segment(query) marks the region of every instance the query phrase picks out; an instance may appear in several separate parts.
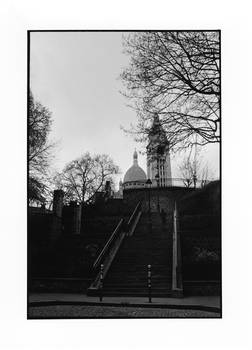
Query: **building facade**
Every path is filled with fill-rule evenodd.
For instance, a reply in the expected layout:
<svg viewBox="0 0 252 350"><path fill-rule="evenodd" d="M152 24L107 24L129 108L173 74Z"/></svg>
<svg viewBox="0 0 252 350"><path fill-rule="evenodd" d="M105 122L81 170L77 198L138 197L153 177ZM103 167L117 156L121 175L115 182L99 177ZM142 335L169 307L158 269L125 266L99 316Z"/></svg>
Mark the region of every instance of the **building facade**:
<svg viewBox="0 0 252 350"><path fill-rule="evenodd" d="M159 119L158 114L156 114L154 118L152 126L149 133L149 142L147 146L147 177L151 180L154 185L161 187L172 186L172 181L171 166L169 148L169 143L167 139L166 134L163 128Z"/></svg>
<svg viewBox="0 0 252 350"><path fill-rule="evenodd" d="M133 156L133 165L129 168L125 174L123 182L123 188L124 190L138 188L145 188L147 179L146 174L142 168L138 165L138 155L135 149Z"/></svg>
<svg viewBox="0 0 252 350"><path fill-rule="evenodd" d="M125 174L124 178L123 183L120 183L120 189L123 188L123 190L145 188L147 179L150 179L152 183L152 187L167 187L172 186L171 161L170 163L169 143L164 130L159 119L158 114L156 114L153 121L148 137L149 141L146 148L147 154L147 176L143 169L138 165L138 155L135 149L133 156L133 165L129 168Z"/></svg>

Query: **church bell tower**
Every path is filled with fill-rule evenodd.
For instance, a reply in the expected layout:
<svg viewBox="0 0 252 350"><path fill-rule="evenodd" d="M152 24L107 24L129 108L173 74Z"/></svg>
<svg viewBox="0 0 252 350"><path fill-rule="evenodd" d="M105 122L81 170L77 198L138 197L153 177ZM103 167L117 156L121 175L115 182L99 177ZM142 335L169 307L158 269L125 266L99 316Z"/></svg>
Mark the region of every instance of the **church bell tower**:
<svg viewBox="0 0 252 350"><path fill-rule="evenodd" d="M170 160L169 147L169 143L167 139L166 134L160 122L158 114L155 114L152 126L149 132L148 139L149 137L149 142L147 146L147 176L152 182L153 186L166 187L172 185L171 165Z"/></svg>

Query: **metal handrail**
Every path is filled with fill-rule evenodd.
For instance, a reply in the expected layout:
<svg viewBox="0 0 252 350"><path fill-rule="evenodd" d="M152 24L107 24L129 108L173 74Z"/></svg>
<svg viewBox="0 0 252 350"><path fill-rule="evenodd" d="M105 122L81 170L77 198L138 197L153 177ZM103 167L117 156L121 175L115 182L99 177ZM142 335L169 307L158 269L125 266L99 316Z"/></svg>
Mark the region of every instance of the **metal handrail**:
<svg viewBox="0 0 252 350"><path fill-rule="evenodd" d="M141 202L138 202L138 203L133 212L129 220L128 221L127 226L128 224L128 228L129 226L131 223L131 222L134 218L141 204Z"/></svg>
<svg viewBox="0 0 252 350"><path fill-rule="evenodd" d="M99 255L93 265L94 270L98 265L105 254L109 248L112 242L117 234L123 223L124 219L122 218L119 222L117 226L111 235L108 241L107 242Z"/></svg>
<svg viewBox="0 0 252 350"><path fill-rule="evenodd" d="M94 280L90 286L88 290L92 291L93 290L99 290L100 288L102 294L103 281L106 276L111 265L122 243L130 230L131 226L134 231L135 226L141 212L139 209L141 202L139 202L136 206L131 216L126 225L124 225L124 219L121 219L107 242L96 260L93 265L93 272L97 273ZM100 266L100 272L97 270Z"/></svg>
<svg viewBox="0 0 252 350"><path fill-rule="evenodd" d="M100 263L105 254L109 249L111 245L118 233L121 228L124 221L123 217L119 222L117 226L111 235L109 239L105 245L101 252L95 261L93 265L93 269L96 269L97 267ZM136 215L141 204L139 201L133 212L130 218L127 223L127 228L128 230L130 226Z"/></svg>
<svg viewBox="0 0 252 350"><path fill-rule="evenodd" d="M177 178L173 177L175 178L163 178L158 180L156 179L152 179L152 184L150 185L146 185L146 181L144 180L137 181L138 186L139 185L138 189L146 188L149 186L152 188L168 188L172 187L193 188L202 188L206 185L215 180L211 180L199 179L194 180L191 178L185 179L187 178ZM131 189L131 185L135 186L134 181L129 181L124 183L124 190Z"/></svg>

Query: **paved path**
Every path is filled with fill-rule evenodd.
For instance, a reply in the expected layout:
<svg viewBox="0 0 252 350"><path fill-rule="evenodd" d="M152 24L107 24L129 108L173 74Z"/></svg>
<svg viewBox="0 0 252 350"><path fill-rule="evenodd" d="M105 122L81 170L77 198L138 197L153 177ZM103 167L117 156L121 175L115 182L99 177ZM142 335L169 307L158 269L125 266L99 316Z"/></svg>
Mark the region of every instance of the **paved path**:
<svg viewBox="0 0 252 350"><path fill-rule="evenodd" d="M152 298L152 306L183 306L188 307L192 306L205 307L220 308L220 298L216 296L199 296L197 297L171 298ZM87 296L84 294L77 294L55 293L31 293L29 297L29 303L48 302L69 303L89 303L93 304L96 303L100 305L99 298L92 296ZM115 304L151 306L150 305L147 297L111 297L105 296L103 299L102 304Z"/></svg>
<svg viewBox="0 0 252 350"><path fill-rule="evenodd" d="M29 319L58 318L193 318L220 318L220 313L201 310L170 309L154 307L156 308L136 307L132 306L128 307L123 307L119 305L113 307L104 305L100 306L60 305L55 305L53 306L31 307L29 309Z"/></svg>

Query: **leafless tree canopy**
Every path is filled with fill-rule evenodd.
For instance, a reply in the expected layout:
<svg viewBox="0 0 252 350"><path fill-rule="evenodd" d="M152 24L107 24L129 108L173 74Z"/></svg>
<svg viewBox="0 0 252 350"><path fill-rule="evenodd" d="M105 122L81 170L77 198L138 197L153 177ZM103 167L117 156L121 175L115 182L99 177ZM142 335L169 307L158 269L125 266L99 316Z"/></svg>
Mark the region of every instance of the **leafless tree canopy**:
<svg viewBox="0 0 252 350"><path fill-rule="evenodd" d="M48 135L50 131L51 121L52 123L50 111L39 102L34 100L32 93L30 91L29 100L29 107L28 130L28 134L29 150L28 154L29 170L29 196L30 200L40 201L38 202L44 201L46 193L47 188L44 182L46 177L48 168L50 163L52 154L52 150L55 145L48 142Z"/></svg>
<svg viewBox="0 0 252 350"><path fill-rule="evenodd" d="M181 149L195 144L197 134L197 143L201 145L219 142L220 138L219 130L220 126L220 55L219 32L145 32L130 34L124 38L125 53L131 57L129 67L124 70L121 76L126 88L125 95L131 100L130 105L137 110L138 122L129 132L133 133L139 141L145 139L150 126L150 121L155 113L159 114L162 124L166 131L170 147L174 150Z"/></svg>
<svg viewBox="0 0 252 350"><path fill-rule="evenodd" d="M202 160L200 156L200 151L195 146L194 154L192 154L192 149L189 153L189 154L185 156L179 166L180 177L182 178L185 186L188 187L196 187L196 181L198 184L200 180L200 184L202 188L203 187L212 179L212 173L210 169L209 168L208 164L202 164Z"/></svg>
<svg viewBox="0 0 252 350"><path fill-rule="evenodd" d="M65 193L66 200L75 200L81 203L83 203L91 200L96 192L102 189L105 184L106 180L111 180L111 176L118 173L119 169L117 165L115 165L112 159L107 155L100 155L92 156L87 152L79 158L72 161L66 165L62 172L56 175L55 180L57 187L63 189Z"/></svg>
<svg viewBox="0 0 252 350"><path fill-rule="evenodd" d="M50 130L51 124L51 114L49 110L40 103L34 100L33 96L30 92L29 101L29 118L28 122L29 138L29 168L32 173L37 172L45 174L47 169L49 165L50 157L50 153L53 145L48 143L48 135Z"/></svg>

